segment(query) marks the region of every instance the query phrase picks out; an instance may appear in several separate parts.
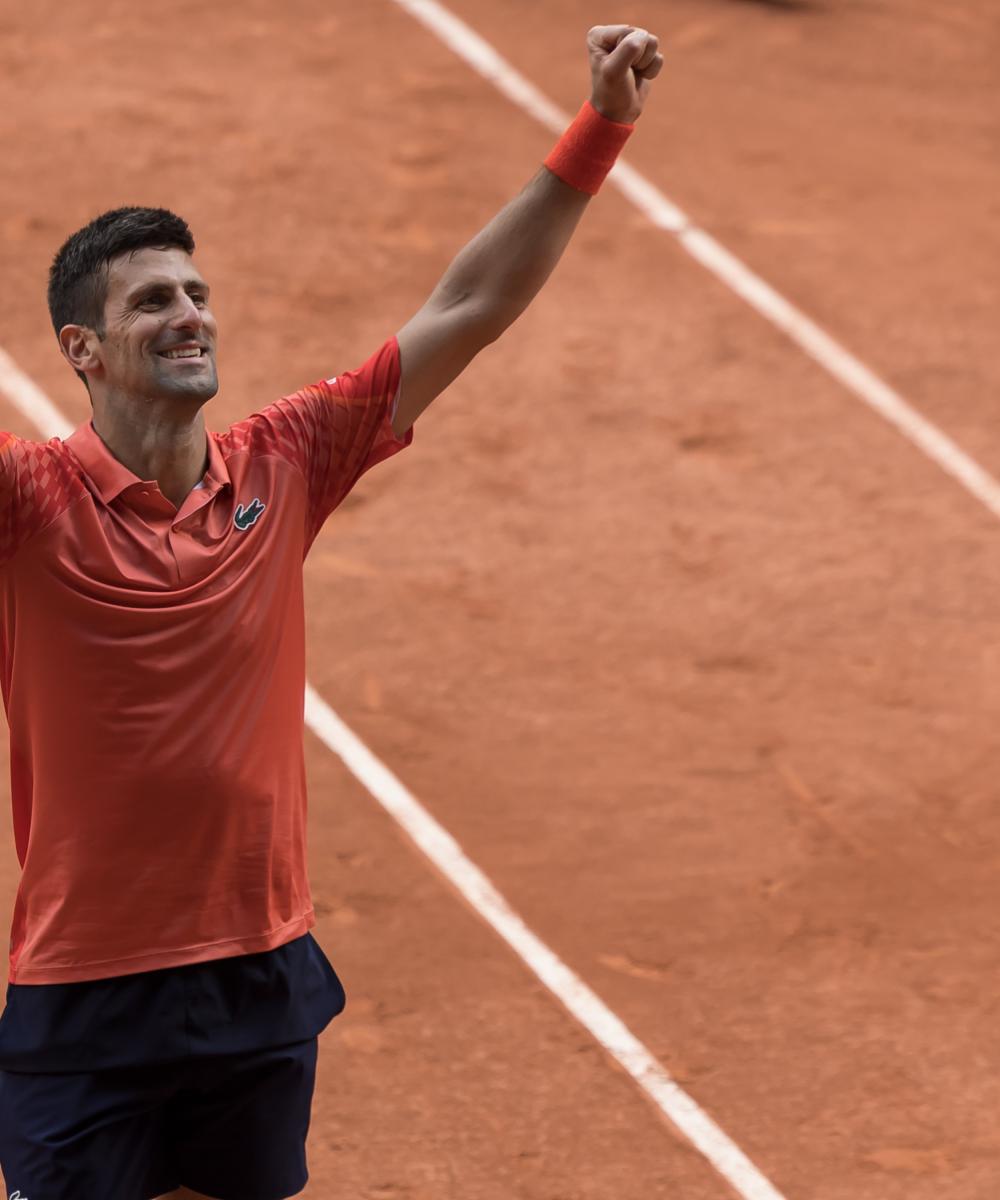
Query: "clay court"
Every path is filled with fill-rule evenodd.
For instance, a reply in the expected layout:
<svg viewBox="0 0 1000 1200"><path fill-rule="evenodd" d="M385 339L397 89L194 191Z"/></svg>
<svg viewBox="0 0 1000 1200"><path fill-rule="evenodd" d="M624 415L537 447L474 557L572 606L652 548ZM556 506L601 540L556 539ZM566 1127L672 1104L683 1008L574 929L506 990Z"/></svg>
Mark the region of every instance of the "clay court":
<svg viewBox="0 0 1000 1200"><path fill-rule="evenodd" d="M310 683L460 844L525 922L607 1005L785 1200L995 1200L1000 1186L1000 805L1000 515L717 278L609 182L553 278L526 314L418 421L412 449L368 474L323 530L306 564ZM60 357L45 308L45 272L62 239L100 211L122 204L166 205L190 221L219 321L221 390L205 415L216 430L302 385L357 365L417 310L454 254L533 174L555 137L393 0L135 4L7 0L0 9L0 255L0 345L75 427L90 418L86 392ZM991 474L1000 476L1000 100L995 86L1000 34L993 0L634 0L453 0L448 7L568 114L588 94L587 27L623 19L659 33L668 61L625 155L628 163ZM730 1200L737 1192L440 874L314 732L306 731L315 935L346 984L349 1008L322 1036L306 1195L321 1200ZM0 913L8 923L19 873L8 817L0 829ZM23 411L0 394L0 429L42 437Z"/></svg>

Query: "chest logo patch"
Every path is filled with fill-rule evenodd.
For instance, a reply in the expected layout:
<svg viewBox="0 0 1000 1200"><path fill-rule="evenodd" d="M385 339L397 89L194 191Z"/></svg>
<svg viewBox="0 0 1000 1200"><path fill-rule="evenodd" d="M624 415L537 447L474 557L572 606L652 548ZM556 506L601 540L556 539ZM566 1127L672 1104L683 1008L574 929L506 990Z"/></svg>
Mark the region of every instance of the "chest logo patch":
<svg viewBox="0 0 1000 1200"><path fill-rule="evenodd" d="M258 520L265 510L266 504L256 497L246 506L239 504L236 509L234 516L234 526L241 531L247 530Z"/></svg>

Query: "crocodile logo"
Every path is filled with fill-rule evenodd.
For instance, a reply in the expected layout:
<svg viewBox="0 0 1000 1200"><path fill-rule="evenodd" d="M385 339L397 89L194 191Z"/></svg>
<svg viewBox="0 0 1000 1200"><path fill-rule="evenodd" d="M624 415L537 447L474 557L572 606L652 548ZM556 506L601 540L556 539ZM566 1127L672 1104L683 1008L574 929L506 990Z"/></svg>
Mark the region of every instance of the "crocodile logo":
<svg viewBox="0 0 1000 1200"><path fill-rule="evenodd" d="M234 526L241 531L247 530L258 520L265 510L266 504L256 497L246 506L240 504L236 507L234 518Z"/></svg>

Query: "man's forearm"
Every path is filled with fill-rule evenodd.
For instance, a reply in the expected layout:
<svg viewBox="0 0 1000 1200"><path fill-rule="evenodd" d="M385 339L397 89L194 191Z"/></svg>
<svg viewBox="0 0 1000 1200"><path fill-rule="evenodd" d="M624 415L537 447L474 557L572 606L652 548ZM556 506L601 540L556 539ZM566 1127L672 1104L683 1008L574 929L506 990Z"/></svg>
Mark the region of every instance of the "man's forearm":
<svg viewBox="0 0 1000 1200"><path fill-rule="evenodd" d="M563 182L543 166L517 197L504 207L458 254L438 284L431 301L443 308L464 306L493 338L498 337L527 307L549 277L561 257L591 197Z"/></svg>
<svg viewBox="0 0 1000 1200"><path fill-rule="evenodd" d="M496 340L528 306L558 263L590 198L598 192L640 114L651 83L664 64L656 37L644 30L620 25L592 27L587 36L593 93L525 188L459 252L426 302L397 333L401 379L391 427L398 437L408 430L435 397L450 385L486 344Z"/></svg>
<svg viewBox="0 0 1000 1200"><path fill-rule="evenodd" d="M640 114L652 79L658 74L663 62L656 37L630 26L594 26L588 33L592 86L590 109L595 121L604 127L597 138L606 157L599 170L580 170L578 150L571 151L568 164L563 156L550 157L524 190L495 217L454 259L428 302L438 312L459 309L488 340L496 337L525 310L557 265L589 200L623 144L621 128L630 128ZM584 140L589 149L593 127L584 122ZM608 125L618 127L608 154Z"/></svg>

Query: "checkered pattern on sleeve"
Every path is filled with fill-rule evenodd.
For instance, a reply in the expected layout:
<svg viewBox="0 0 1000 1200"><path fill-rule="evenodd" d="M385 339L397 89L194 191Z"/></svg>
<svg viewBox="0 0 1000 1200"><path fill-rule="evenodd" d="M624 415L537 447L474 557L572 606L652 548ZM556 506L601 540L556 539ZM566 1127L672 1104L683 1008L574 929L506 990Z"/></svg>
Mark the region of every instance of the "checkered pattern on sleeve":
<svg viewBox="0 0 1000 1200"><path fill-rule="evenodd" d="M225 454L248 447L251 454L273 453L293 463L305 477L308 495L306 549L310 546L321 526L365 471L411 442L412 430L398 440L391 429L391 412L400 381L398 344L393 336L357 370L314 384L279 400L231 428L223 438Z"/></svg>
<svg viewBox="0 0 1000 1200"><path fill-rule="evenodd" d="M47 527L77 499L86 493L86 489L72 458L59 439L53 439L47 443L32 442L3 431L0 435L0 565L6 564L29 539Z"/></svg>

